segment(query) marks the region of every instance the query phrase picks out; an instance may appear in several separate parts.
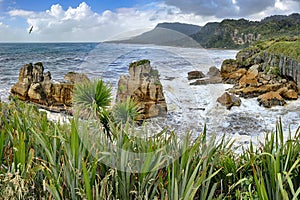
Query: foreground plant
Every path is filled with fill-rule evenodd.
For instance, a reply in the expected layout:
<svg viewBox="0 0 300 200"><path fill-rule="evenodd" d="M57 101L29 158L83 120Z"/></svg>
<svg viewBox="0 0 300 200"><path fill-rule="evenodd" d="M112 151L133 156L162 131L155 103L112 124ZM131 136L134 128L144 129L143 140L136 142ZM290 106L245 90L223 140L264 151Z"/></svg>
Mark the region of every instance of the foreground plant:
<svg viewBox="0 0 300 200"><path fill-rule="evenodd" d="M216 141L214 137L207 137L205 128L194 141L189 133L181 138L176 137L176 131L164 130L155 134L143 127L136 128L130 123L117 123L113 121L108 121L112 138L108 139L98 120L81 120L77 117L72 118L69 123L62 124L49 121L46 115L33 106L14 100L8 104L0 102L0 195L4 198L26 199L30 198L41 199L174 199L299 199L300 189L300 130L285 140L280 121L275 132L267 134L264 140L256 150L252 145L242 153L238 154L233 151L232 143L224 139Z"/></svg>

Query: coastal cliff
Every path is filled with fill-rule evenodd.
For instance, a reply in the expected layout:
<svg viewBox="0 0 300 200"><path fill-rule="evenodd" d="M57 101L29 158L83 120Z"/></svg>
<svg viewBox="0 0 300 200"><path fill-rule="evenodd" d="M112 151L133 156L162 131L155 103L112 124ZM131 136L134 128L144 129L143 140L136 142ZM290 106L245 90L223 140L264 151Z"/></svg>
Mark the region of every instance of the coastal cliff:
<svg viewBox="0 0 300 200"><path fill-rule="evenodd" d="M290 38L282 38L260 42L255 45L238 52L236 56L236 60L225 60L222 65L221 70L221 77L225 83L235 84L233 88L229 90L231 93L236 94L242 97L249 98L258 97L259 104L268 107L275 105L284 105L287 103L283 100L293 100L298 98L298 93L300 90L300 37L292 37Z"/></svg>

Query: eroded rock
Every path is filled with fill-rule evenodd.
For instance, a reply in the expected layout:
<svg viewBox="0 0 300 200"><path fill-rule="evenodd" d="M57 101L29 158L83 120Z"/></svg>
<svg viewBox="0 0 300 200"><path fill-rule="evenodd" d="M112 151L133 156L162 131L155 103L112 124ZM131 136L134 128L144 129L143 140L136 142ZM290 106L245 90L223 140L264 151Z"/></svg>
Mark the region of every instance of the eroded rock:
<svg viewBox="0 0 300 200"><path fill-rule="evenodd" d="M279 92L275 92L271 91L272 92L268 92L259 96L257 99L259 103L259 105L261 105L267 108L271 108L273 106L282 106L286 104L286 103L282 97L280 96Z"/></svg>
<svg viewBox="0 0 300 200"><path fill-rule="evenodd" d="M140 107L143 112L141 118L141 119L145 119L158 116L164 116L167 112L167 107L163 91L163 88L158 75L158 71L153 69L150 64L150 61L146 60L142 60L130 64L129 69L129 76L122 75L119 80L118 84L117 97L117 101L124 102L129 97L137 101Z"/></svg>
<svg viewBox="0 0 300 200"><path fill-rule="evenodd" d="M77 83L88 82L90 81L86 74L73 72L68 72L64 77L65 80L72 83Z"/></svg>
<svg viewBox="0 0 300 200"><path fill-rule="evenodd" d="M221 105L226 106L227 109L231 109L232 106L239 106L241 105L241 101L240 98L234 95L228 93L228 92L224 92L222 96L217 99L217 102L221 103Z"/></svg>
<svg viewBox="0 0 300 200"><path fill-rule="evenodd" d="M188 80L199 79L206 77L205 76L203 72L199 71L190 71L192 72L188 72Z"/></svg>
<svg viewBox="0 0 300 200"><path fill-rule="evenodd" d="M71 112L72 100L72 92L74 88L74 83L51 83L51 74L48 70L45 74L43 65L41 62L33 64L25 64L20 70L18 82L12 86L11 90L11 94L16 96L23 101L27 101L32 102L38 105L43 108L53 111L60 112L65 111L69 113ZM80 74L72 73L72 78L69 79L73 81L73 77L78 77L83 78L81 80L88 80L87 77ZM79 79L74 78L75 81Z"/></svg>

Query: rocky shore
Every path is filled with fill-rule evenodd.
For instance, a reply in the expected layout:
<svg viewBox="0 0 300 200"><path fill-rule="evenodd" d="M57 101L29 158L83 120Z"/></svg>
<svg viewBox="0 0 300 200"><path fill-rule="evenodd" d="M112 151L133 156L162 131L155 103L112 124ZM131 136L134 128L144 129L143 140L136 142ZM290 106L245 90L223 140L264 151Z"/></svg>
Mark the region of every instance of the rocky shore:
<svg viewBox="0 0 300 200"><path fill-rule="evenodd" d="M257 98L259 105L269 108L273 106L282 106L287 104L286 100L297 100L300 89L300 62L295 59L281 53L272 53L272 49L282 41L269 41L269 46L263 43L264 48L260 48L256 46L242 50L238 52L235 59L224 60L221 67L220 73L216 72L206 76L201 72L188 72L188 80L197 79L196 81L190 83L190 85L201 85L218 83L233 84L234 86L221 96L217 101L229 109L235 105L239 106L241 101L239 100L237 96L245 98ZM215 67L211 67L210 71L215 71ZM289 40L282 42L290 42ZM291 42L294 42L293 38Z"/></svg>

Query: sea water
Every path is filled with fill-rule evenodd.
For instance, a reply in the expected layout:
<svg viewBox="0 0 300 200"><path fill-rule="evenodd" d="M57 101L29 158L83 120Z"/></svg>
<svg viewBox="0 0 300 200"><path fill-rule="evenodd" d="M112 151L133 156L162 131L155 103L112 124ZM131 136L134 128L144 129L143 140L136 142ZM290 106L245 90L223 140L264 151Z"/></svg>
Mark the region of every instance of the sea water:
<svg viewBox="0 0 300 200"><path fill-rule="evenodd" d="M128 74L128 67L131 62L143 59L150 59L152 67L158 70L165 94L168 110L167 116L151 119L149 123L155 126L156 130L162 129L166 127L176 130L178 134L182 134L188 131L193 131L195 135L199 134L206 125L209 134L215 133L218 135L226 134L242 143L248 143L250 139L263 138L264 133L274 130L276 122L281 118L286 132L290 129L294 131L299 127L300 121L300 100L294 101L288 101L287 106L281 107L277 106L269 109L259 106L256 99L242 99L242 103L240 107L234 107L229 111L215 100L233 85L221 84L216 84L196 86L189 85L190 81L187 80L187 72L194 70L199 70L206 74L211 66L215 66L220 69L222 61L229 58L235 58L237 51L233 50L206 49L200 48L183 48L148 45L138 45L99 43L2 43L0 46L0 98L4 101L8 101L9 92L12 85L17 82L20 68L25 64L30 63L42 62L46 71L50 71L53 80L59 81L63 81L64 74L70 71L79 72L87 74L90 79L102 79L112 85L113 89L113 96L115 97L118 79L120 75Z"/></svg>

